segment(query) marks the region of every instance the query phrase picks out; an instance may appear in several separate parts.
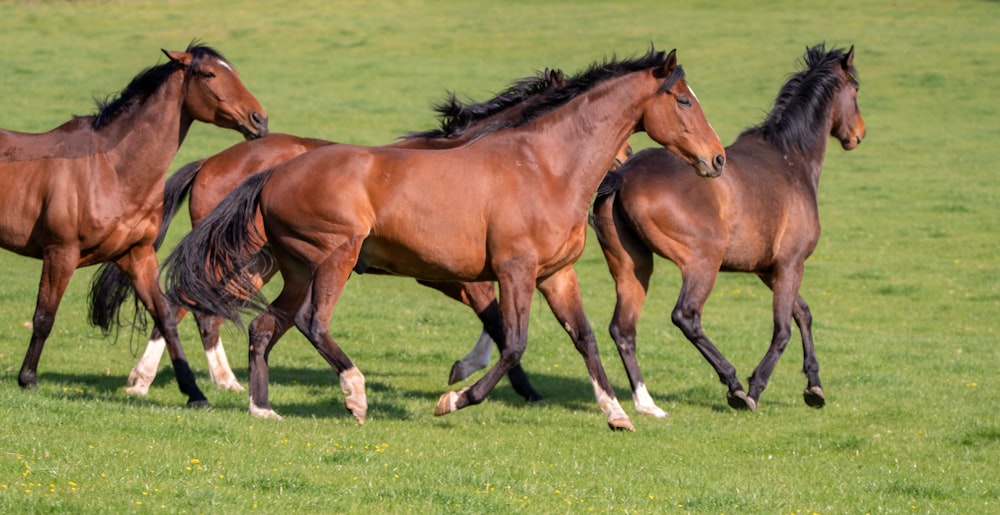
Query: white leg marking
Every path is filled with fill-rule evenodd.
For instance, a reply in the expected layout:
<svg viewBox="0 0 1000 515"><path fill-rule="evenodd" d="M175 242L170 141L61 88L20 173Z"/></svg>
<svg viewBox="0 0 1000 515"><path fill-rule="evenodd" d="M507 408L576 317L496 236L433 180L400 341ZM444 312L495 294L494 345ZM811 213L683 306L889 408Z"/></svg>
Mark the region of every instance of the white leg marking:
<svg viewBox="0 0 1000 515"><path fill-rule="evenodd" d="M125 392L130 395L138 395L142 396L146 395L151 384L155 378L162 355L165 349L165 339L161 337L155 340L150 340L143 354L128 376Z"/></svg>
<svg viewBox="0 0 1000 515"><path fill-rule="evenodd" d="M634 402L638 413L645 415L650 415L657 418L664 418L668 416L666 412L657 406L649 394L644 383L640 383L633 393Z"/></svg>
<svg viewBox="0 0 1000 515"><path fill-rule="evenodd" d="M617 426L619 425L618 421L629 421L629 418L620 405L617 399L606 392L599 386L597 382L592 379L592 384L598 404L602 411L608 415L608 421L610 425ZM631 426L630 421L627 425Z"/></svg>
<svg viewBox="0 0 1000 515"><path fill-rule="evenodd" d="M250 398L249 405L249 414L256 417L265 419L282 420L283 418L274 411L270 409L264 409L256 406L252 398Z"/></svg>
<svg viewBox="0 0 1000 515"><path fill-rule="evenodd" d="M210 376L214 385L221 389L226 389L238 392L244 391L244 388L240 385L233 372L228 361L227 356L220 336L214 347L205 350Z"/></svg>
<svg viewBox="0 0 1000 515"><path fill-rule="evenodd" d="M364 424L368 407L367 403L365 387L365 380L363 375L357 367L353 367L340 373L340 383L341 389L345 395L345 404L348 410L353 414L360 424Z"/></svg>

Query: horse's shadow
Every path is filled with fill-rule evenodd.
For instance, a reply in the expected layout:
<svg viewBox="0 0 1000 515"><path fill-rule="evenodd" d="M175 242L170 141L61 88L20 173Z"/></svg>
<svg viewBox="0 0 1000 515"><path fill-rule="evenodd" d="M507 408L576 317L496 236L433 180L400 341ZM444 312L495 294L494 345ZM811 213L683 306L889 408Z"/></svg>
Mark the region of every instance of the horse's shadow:
<svg viewBox="0 0 1000 515"><path fill-rule="evenodd" d="M285 417L332 419L353 419L352 415L345 409L337 377L331 370L321 368L275 367L270 369L270 386L277 392L284 386L305 387L313 397L309 402L293 402L275 401L275 408ZM415 374L400 372L373 372L365 372L370 418L393 420L408 420L415 417L412 405L417 404L432 411L441 394L449 390L457 390L472 383L472 379L457 385L440 384L440 388L408 388L406 378ZM534 386L546 399L541 403L529 403L515 392L505 377L488 396L488 403L500 403L516 409L531 409L543 405L573 411L585 411L594 409L593 387L585 377L578 378L535 372L529 375ZM117 402L124 406L166 407L172 405L183 406L184 398L179 392L175 400L164 400L124 394L126 377L122 375L52 372L46 372L40 379L46 383L61 385L65 398L99 399L105 402ZM716 412L730 412L717 385L704 384L657 395L657 402L664 407L677 404L706 408ZM236 393L207 388L206 393L214 409L245 413L247 408L246 393ZM151 388L176 388L172 371L169 366L161 370ZM632 411L628 385L616 385L615 389L626 411ZM204 384L210 382L207 373L196 373L197 380ZM238 378L247 378L247 369L235 369Z"/></svg>

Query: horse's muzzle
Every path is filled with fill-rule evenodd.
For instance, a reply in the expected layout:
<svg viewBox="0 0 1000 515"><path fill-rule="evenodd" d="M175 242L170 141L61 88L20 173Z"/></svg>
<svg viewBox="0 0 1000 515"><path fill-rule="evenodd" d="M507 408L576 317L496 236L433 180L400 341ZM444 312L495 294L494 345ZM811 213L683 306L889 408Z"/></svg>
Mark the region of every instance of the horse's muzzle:
<svg viewBox="0 0 1000 515"><path fill-rule="evenodd" d="M267 116L256 111L255 111L250 114L250 120L252 127L242 124L239 127L240 132L244 135L245 139L250 140L263 137L269 134L268 121Z"/></svg>

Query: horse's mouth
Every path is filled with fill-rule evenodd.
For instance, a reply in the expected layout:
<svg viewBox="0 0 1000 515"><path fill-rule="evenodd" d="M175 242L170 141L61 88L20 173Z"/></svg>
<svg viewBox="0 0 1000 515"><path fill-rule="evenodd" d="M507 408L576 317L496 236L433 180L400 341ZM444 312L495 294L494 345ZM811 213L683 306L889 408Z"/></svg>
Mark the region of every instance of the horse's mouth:
<svg viewBox="0 0 1000 515"><path fill-rule="evenodd" d="M722 174L724 167L724 160L720 162L718 158L717 158L714 165L710 164L703 159L699 159L695 166L694 166L699 176L707 178L717 178Z"/></svg>
<svg viewBox="0 0 1000 515"><path fill-rule="evenodd" d="M239 124L238 129L242 134L246 140L251 140L260 138L266 136L269 132L267 116L255 111L250 116L250 122L252 126L243 123Z"/></svg>

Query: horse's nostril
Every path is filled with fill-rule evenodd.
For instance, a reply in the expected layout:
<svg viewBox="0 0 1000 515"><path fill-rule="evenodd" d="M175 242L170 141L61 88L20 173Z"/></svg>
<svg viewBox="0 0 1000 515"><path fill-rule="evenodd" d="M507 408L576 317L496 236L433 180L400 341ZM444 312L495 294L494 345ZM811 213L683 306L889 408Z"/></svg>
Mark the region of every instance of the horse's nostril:
<svg viewBox="0 0 1000 515"><path fill-rule="evenodd" d="M724 168L726 160L724 154L717 154L713 160L713 165L716 171L720 171Z"/></svg>

